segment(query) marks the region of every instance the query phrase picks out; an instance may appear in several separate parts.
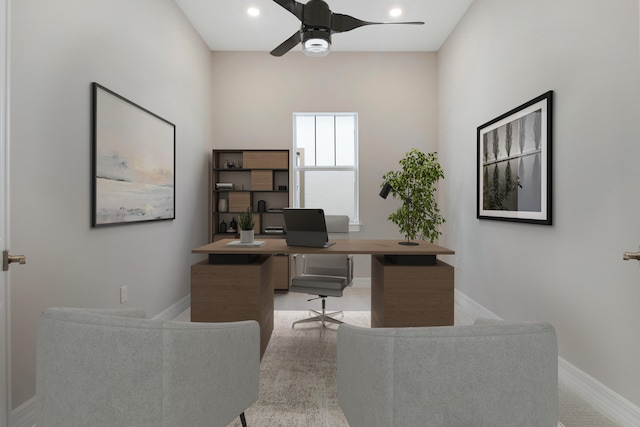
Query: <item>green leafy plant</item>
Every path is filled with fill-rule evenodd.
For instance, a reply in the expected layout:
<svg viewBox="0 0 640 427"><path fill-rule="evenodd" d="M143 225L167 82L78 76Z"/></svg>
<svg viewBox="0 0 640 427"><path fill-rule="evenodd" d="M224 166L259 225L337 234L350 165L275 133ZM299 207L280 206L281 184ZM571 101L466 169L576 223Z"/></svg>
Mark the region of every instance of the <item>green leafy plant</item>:
<svg viewBox="0 0 640 427"><path fill-rule="evenodd" d="M253 230L254 226L253 212L250 206L247 210L241 213L239 219L239 227L243 230Z"/></svg>
<svg viewBox="0 0 640 427"><path fill-rule="evenodd" d="M407 153L403 159L398 162L401 166L401 171L390 171L384 174L382 188L388 182L391 186L391 195L403 201L402 206L387 218L399 227L401 233L405 235L408 241L418 238L433 242L442 234L437 228L446 221L441 215L436 200L436 184L440 179L444 179L444 173L438 161L436 152L426 154L414 148Z"/></svg>

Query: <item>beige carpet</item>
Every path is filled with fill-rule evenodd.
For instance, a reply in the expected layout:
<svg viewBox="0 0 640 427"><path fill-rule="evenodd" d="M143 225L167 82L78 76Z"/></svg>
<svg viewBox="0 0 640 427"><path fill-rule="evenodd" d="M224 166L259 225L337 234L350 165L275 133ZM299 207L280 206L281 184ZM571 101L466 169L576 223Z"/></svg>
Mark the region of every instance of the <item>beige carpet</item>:
<svg viewBox="0 0 640 427"><path fill-rule="evenodd" d="M336 325L329 325L330 330L326 330L320 335L319 323L309 323L296 325L295 329L290 328L293 321L307 317L309 312L297 311L276 311L274 318L274 330L268 347L261 362L260 385L259 400L245 412L249 427L334 427L349 426L337 402L336 365ZM355 325L370 326L370 312L344 312L343 321ZM228 426L240 427L241 423L237 420Z"/></svg>
<svg viewBox="0 0 640 427"><path fill-rule="evenodd" d="M325 330L321 337L318 323L298 324L294 330L290 327L293 321L309 316L307 311L275 311L274 322L274 330L268 347L261 362L260 385L259 400L245 412L249 427L349 427L337 401L336 366L336 325L329 325L330 330ZM342 320L347 323L368 327L370 323L370 312L356 311L345 311ZM227 427L241 427L241 422L237 419ZM563 423L558 423L558 427L562 427Z"/></svg>
<svg viewBox="0 0 640 427"><path fill-rule="evenodd" d="M291 330L291 323L296 320L307 317L308 311L280 311L276 310L274 318L274 332L261 364L260 399L246 413L250 427L267 426L341 427L348 425L337 403L335 375L335 331L328 331L320 338L316 324L297 325L295 330ZM597 410L565 385L561 383L559 387L559 427L620 427L620 424L614 422ZM349 323L364 326L370 325L370 313L366 311L347 311L343 320ZM462 318L464 311L456 307L456 324L473 324L474 317ZM190 307L173 320L190 321ZM240 426L240 422L236 421L229 426ZM336 324L329 327L335 330Z"/></svg>

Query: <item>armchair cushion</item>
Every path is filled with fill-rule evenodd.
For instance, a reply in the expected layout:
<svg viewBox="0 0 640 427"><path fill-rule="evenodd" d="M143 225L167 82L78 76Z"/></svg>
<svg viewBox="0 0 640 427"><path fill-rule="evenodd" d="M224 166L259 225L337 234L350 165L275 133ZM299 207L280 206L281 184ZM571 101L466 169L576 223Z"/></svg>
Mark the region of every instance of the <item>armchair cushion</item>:
<svg viewBox="0 0 640 427"><path fill-rule="evenodd" d="M370 329L344 324L338 328L338 396L340 405L351 427L402 426L409 425L432 426L557 426L557 343L554 329L550 324L538 322L499 322L465 326L421 328L382 328Z"/></svg>
<svg viewBox="0 0 640 427"><path fill-rule="evenodd" d="M56 426L90 426L94 427L128 425L140 427L190 425L225 426L258 399L259 369L259 327L256 321L233 322L220 324L160 321L144 319L142 310L92 310L49 308L41 314L38 331L36 384L38 407L37 427Z"/></svg>

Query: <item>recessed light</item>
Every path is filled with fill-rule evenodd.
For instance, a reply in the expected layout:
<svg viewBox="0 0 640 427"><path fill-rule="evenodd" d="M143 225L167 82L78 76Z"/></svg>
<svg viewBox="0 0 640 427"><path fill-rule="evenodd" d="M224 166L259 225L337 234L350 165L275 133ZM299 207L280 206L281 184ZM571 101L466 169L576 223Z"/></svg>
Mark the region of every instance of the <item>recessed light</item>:
<svg viewBox="0 0 640 427"><path fill-rule="evenodd" d="M389 15L392 17L399 17L402 13L402 9L398 8L394 8L390 10Z"/></svg>
<svg viewBox="0 0 640 427"><path fill-rule="evenodd" d="M260 15L260 11L258 8L254 7L251 7L247 9L247 13L251 16L255 17Z"/></svg>

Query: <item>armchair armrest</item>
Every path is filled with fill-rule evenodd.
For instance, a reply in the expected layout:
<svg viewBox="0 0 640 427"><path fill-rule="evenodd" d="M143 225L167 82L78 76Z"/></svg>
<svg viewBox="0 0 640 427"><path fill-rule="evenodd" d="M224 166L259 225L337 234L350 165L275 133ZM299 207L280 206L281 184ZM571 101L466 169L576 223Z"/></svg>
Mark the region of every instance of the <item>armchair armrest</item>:
<svg viewBox="0 0 640 427"><path fill-rule="evenodd" d="M164 342L165 388L168 392L164 408L166 425L210 425L213 420L225 426L252 404L258 401L260 352L260 329L258 323L253 321L246 321L223 323L164 322Z"/></svg>

